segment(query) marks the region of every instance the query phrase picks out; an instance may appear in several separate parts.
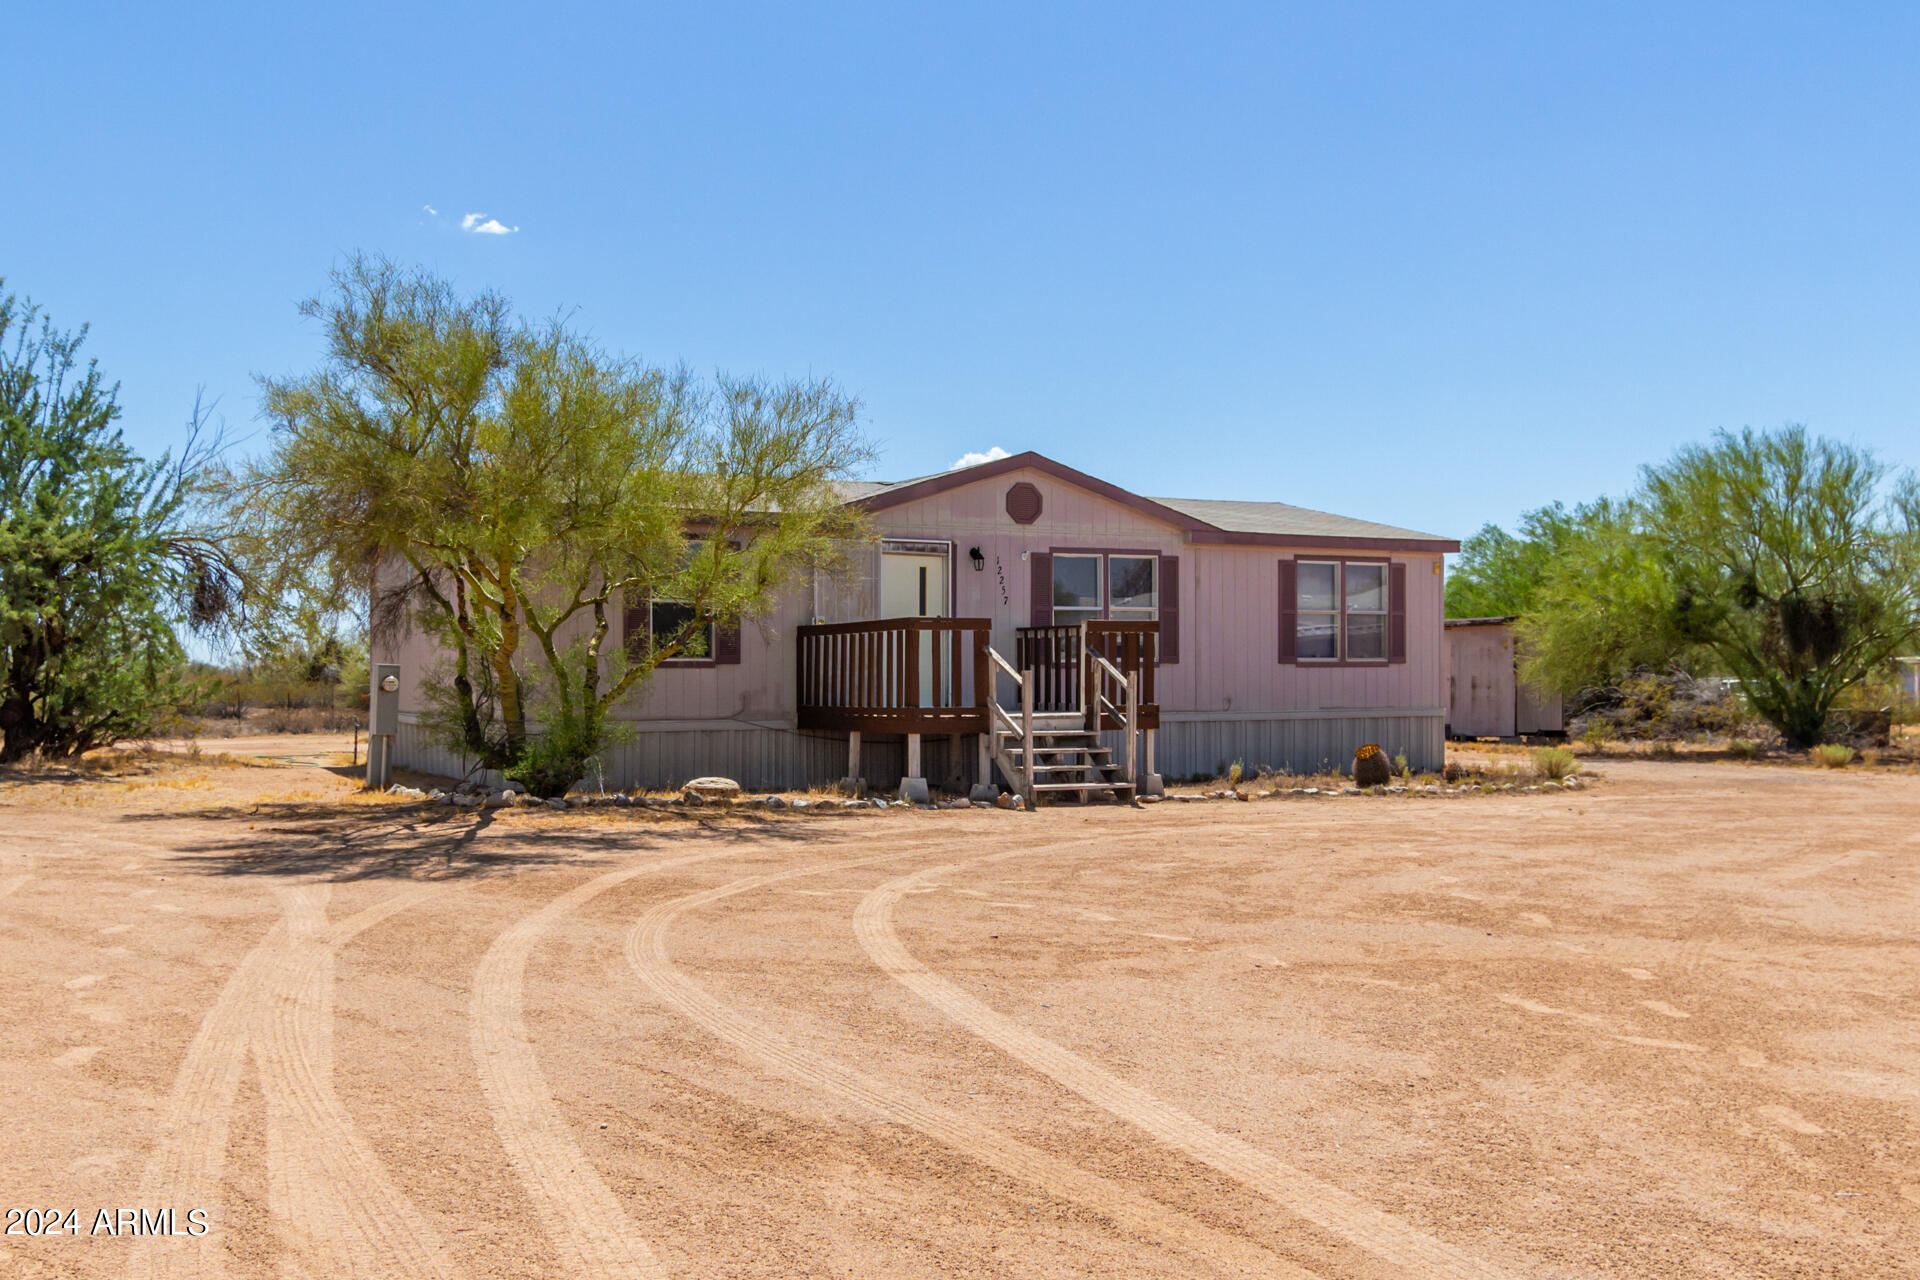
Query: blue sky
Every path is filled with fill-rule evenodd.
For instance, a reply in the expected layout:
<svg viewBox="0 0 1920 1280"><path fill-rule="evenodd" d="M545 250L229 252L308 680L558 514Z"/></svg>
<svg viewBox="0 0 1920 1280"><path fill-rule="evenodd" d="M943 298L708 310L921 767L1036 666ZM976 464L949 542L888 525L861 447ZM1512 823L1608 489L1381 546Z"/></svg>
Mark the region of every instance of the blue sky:
<svg viewBox="0 0 1920 1280"><path fill-rule="evenodd" d="M154 451L175 442L199 386L237 431L261 431L253 375L310 368L319 338L295 308L351 250L425 264L466 288L499 287L531 315L567 314L609 345L662 362L781 375L831 375L863 399L887 479L943 469L967 451L1033 448L1146 494L1283 500L1460 536L1544 502L1625 488L1638 466L1717 428L1798 422L1920 464L1920 7L1909 5L1338 5L692 6L199 5L20 5L9 17L4 158L0 274L67 325L92 322L91 351L122 384L129 435ZM461 230L470 213L516 231Z"/></svg>

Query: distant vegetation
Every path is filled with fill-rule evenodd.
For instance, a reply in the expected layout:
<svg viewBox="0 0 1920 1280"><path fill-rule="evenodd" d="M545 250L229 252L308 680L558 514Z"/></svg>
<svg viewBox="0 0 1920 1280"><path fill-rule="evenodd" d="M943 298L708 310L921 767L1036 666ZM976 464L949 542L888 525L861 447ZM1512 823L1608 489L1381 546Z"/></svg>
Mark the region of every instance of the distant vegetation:
<svg viewBox="0 0 1920 1280"><path fill-rule="evenodd" d="M1447 593L1448 616L1520 615L1524 675L1567 692L1624 684L1636 673L1676 671L1733 677L1746 704L1791 745L1807 747L1826 738L1832 710L1886 677L1892 659L1920 648L1920 483L1910 472L1893 473L1870 452L1792 429L1723 433L1648 470L1631 496L1567 509L1558 504L1527 513L1516 535L1489 525L1467 541Z"/></svg>

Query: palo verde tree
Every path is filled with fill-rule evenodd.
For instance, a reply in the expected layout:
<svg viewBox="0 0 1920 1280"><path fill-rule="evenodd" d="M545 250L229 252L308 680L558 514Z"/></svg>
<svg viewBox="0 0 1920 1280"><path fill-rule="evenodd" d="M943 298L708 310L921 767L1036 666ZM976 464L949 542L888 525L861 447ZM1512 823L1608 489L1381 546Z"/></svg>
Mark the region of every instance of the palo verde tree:
<svg viewBox="0 0 1920 1280"><path fill-rule="evenodd" d="M607 737L609 712L668 658L699 654L708 634L761 611L801 565L829 562L858 527L834 486L870 455L856 428L856 404L825 381L773 383L721 376L710 384L607 352L559 323L526 324L494 293L463 299L445 281L380 260L356 258L334 274L332 290L302 308L325 327L326 358L313 373L264 382L266 412L275 427L269 452L227 480L253 555L283 567L279 580L334 601L371 591L374 628L419 624L446 647L449 667L431 687L444 735L464 753L544 794L558 794L584 774ZM625 603L673 600L670 625L615 637Z"/></svg>
<svg viewBox="0 0 1920 1280"><path fill-rule="evenodd" d="M239 601L239 584L222 552L190 523L199 467L209 455L195 425L180 460L143 461L121 438L116 388L104 382L95 364L78 356L86 329L62 334L30 304L0 292L0 762L35 753L65 757L150 731L170 699L171 679L182 656L175 625L209 627L228 617Z"/></svg>
<svg viewBox="0 0 1920 1280"><path fill-rule="evenodd" d="M1871 453L1791 427L1774 433L1719 433L1710 444L1685 448L1668 463L1646 472L1641 501L1673 580L1673 622L1679 634L1710 652L1725 673L1738 678L1750 705L1792 744L1809 747L1825 737L1829 711L1846 691L1862 683L1920 642L1920 482L1909 472L1894 477Z"/></svg>

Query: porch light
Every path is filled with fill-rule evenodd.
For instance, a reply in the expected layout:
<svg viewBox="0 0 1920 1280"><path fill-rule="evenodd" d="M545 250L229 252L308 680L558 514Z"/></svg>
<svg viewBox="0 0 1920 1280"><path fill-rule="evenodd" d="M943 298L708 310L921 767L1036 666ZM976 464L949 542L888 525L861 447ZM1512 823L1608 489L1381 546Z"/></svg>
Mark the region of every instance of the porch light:
<svg viewBox="0 0 1920 1280"><path fill-rule="evenodd" d="M978 572L984 571L985 565L985 557L980 547L976 546L970 549L969 554L973 569Z"/></svg>

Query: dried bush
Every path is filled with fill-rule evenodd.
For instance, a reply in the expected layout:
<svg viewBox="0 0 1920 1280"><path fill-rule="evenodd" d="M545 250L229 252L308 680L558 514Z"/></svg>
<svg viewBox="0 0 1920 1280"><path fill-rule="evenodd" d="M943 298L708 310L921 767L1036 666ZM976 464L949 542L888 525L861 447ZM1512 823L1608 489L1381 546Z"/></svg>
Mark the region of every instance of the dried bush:
<svg viewBox="0 0 1920 1280"><path fill-rule="evenodd" d="M1563 748L1541 748L1535 750L1532 755L1534 769L1540 776L1555 780L1564 778L1578 771L1581 766L1572 752Z"/></svg>
<svg viewBox="0 0 1920 1280"><path fill-rule="evenodd" d="M1842 744L1827 743L1818 745L1810 750L1810 757L1813 763L1821 767L1837 769L1844 767L1852 762L1857 755L1853 747Z"/></svg>
<svg viewBox="0 0 1920 1280"><path fill-rule="evenodd" d="M1761 753L1761 749L1753 740L1742 738L1735 738L1729 742L1727 750L1729 755L1737 759L1756 759Z"/></svg>

